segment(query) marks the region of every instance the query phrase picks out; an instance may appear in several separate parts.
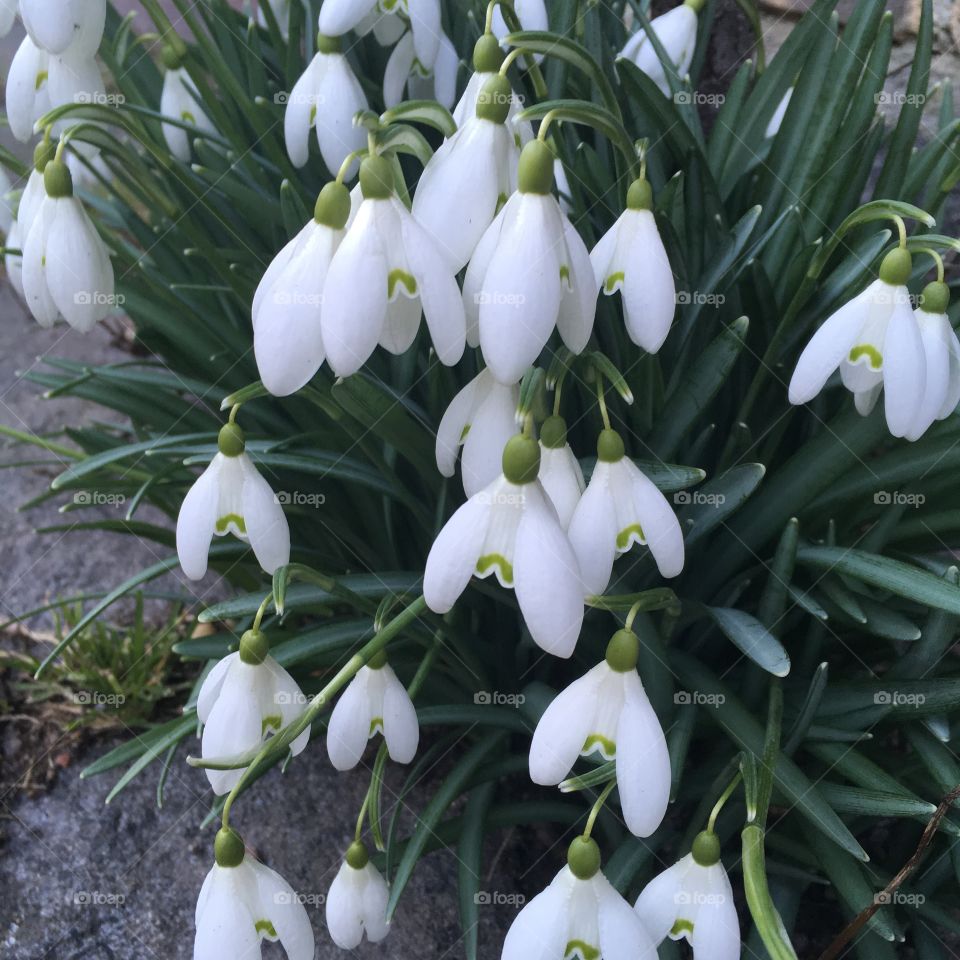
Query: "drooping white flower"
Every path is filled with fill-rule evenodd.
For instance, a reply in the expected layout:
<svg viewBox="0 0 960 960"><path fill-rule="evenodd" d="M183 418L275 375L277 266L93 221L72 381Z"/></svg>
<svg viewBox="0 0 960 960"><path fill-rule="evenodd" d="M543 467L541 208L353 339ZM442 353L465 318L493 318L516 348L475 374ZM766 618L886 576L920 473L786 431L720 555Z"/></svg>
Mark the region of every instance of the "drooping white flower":
<svg viewBox="0 0 960 960"><path fill-rule="evenodd" d="M628 191L627 208L594 248L590 255L598 288L608 296L620 291L627 332L633 342L650 353L657 353L668 335L676 309L676 292L673 273L652 212L652 193L648 181L641 179L634 182Z"/></svg>
<svg viewBox="0 0 960 960"><path fill-rule="evenodd" d="M513 4L514 10L524 31L544 31L548 29L548 16L544 0L516 0ZM495 7L492 23L492 31L497 38L502 39L509 32L499 6Z"/></svg>
<svg viewBox="0 0 960 960"><path fill-rule="evenodd" d="M201 756L206 760L230 760L259 748L265 739L298 718L306 707L306 700L295 680L268 652L269 644L261 631L247 631L241 639L239 651L222 658L204 679L197 701L197 714L203 728ZM221 795L229 793L240 779L245 768L222 770L204 768L214 793ZM311 728L307 727L290 745L290 753L297 756L308 744Z"/></svg>
<svg viewBox="0 0 960 960"><path fill-rule="evenodd" d="M658 944L668 936L674 940L686 938L692 947L694 960L738 960L741 955L740 929L732 889L720 858L719 843L714 833L705 831L696 837L692 852L649 882L640 895L635 905L636 912L653 941Z"/></svg>
<svg viewBox="0 0 960 960"><path fill-rule="evenodd" d="M639 837L648 837L660 826L668 806L671 783L670 758L662 728L645 692L636 668L639 651L637 636L631 631L621 630L616 633L608 645L605 659L557 695L540 719L531 742L529 764L532 781L542 785L558 785L568 774L578 757L598 752L603 760L616 760L616 774L622 812L628 829Z"/></svg>
<svg viewBox="0 0 960 960"><path fill-rule="evenodd" d="M675 577L682 571L684 563L683 534L673 509L660 491L624 453L623 440L614 430L603 430L598 441L598 459L589 483L575 510L568 529L570 540L580 564L586 589L592 594L602 594L609 582L615 557L630 550L634 543L647 544L663 578Z"/></svg>
<svg viewBox="0 0 960 960"><path fill-rule="evenodd" d="M419 741L419 728L415 709L409 695L384 657L380 655L358 671L338 700L331 714L327 731L327 749L332 765L340 771L350 770L359 763L367 743L378 731L382 733L392 760L405 764L410 762L415 755Z"/></svg>
<svg viewBox="0 0 960 960"><path fill-rule="evenodd" d="M61 316L73 327L81 332L88 332L111 311L114 300L114 274L107 249L78 199L73 196L72 178L66 164L55 159L46 164L43 176L46 195L32 214L32 221L23 249L22 282L25 302L40 326L49 327Z"/></svg>
<svg viewBox="0 0 960 960"><path fill-rule="evenodd" d="M342 949L352 950L359 946L364 936L372 943L379 942L387 936L390 926L386 918L389 890L385 880L370 862L364 844L358 840L351 844L327 895L325 910L327 927L333 941Z"/></svg>
<svg viewBox="0 0 960 960"><path fill-rule="evenodd" d="M324 292L324 308L322 312L322 338L329 363L337 376L346 377L356 372L367 360L378 343L394 354L402 354L412 345L423 313L439 360L449 366L459 361L465 346L465 317L454 270L446 255L395 195L391 163L384 157L367 157L360 166L360 183L363 200L329 266Z"/></svg>
<svg viewBox="0 0 960 960"><path fill-rule="evenodd" d="M436 462L441 475L450 477L454 475L458 453L462 447L461 467L464 490L468 497L474 496L495 480L500 472L500 463L505 445L517 432L516 413L519 397L519 385L506 386L496 381L488 369L484 369L453 397L438 426L436 441Z"/></svg>
<svg viewBox="0 0 960 960"><path fill-rule="evenodd" d="M483 90L476 111L434 154L421 175L412 207L413 214L448 254L457 272L466 265L484 233L494 219L500 207L516 189L519 154L513 134L506 125L511 95L509 81L496 74Z"/></svg>
<svg viewBox="0 0 960 960"><path fill-rule="evenodd" d="M198 899L195 916L196 933L192 960L222 960L226 957L261 960L261 940L280 941L288 960L313 960L315 949L314 935L304 906L294 889L283 877L245 852L243 842L233 829L223 828L218 832L215 844L216 862L205 878Z"/></svg>
<svg viewBox="0 0 960 960"><path fill-rule="evenodd" d="M906 283L912 270L912 258L907 250L898 248L887 255L881 266L879 279L829 317L816 332L801 354L789 386L789 399L792 404L802 404L811 400L821 391L830 375L839 367L844 386L854 394L858 411L865 415L872 409L882 388L888 429L894 437L905 437L916 420L926 388L926 363L920 329L912 310Z"/></svg>
<svg viewBox="0 0 960 960"><path fill-rule="evenodd" d="M456 83L459 61L456 50L449 38L441 32L438 39L438 48L433 62L428 65L416 54L416 35L407 31L394 47L385 69L383 87L384 102L388 108L398 105L404 98L405 88L409 99L422 99L435 100L448 109L453 107L456 97Z"/></svg>
<svg viewBox="0 0 960 960"><path fill-rule="evenodd" d="M695 52L698 24L697 13L704 0L685 0L687 1L652 20L651 27L670 60L674 64L678 76L683 78L689 70ZM641 28L629 38L619 56L630 60L656 83L665 96L670 96L670 88L665 69L645 30Z"/></svg>
<svg viewBox="0 0 960 960"><path fill-rule="evenodd" d="M303 387L316 373L324 359L321 325L324 286L331 261L345 235L345 226L350 210L350 197L346 187L334 181L324 187L317 200L314 216L297 235L284 246L268 267L256 290L252 305L255 356L262 383L275 396L288 396Z"/></svg>
<svg viewBox="0 0 960 960"><path fill-rule="evenodd" d="M14 220L8 232L5 245L8 249L21 250L20 254L9 253L5 255L4 265L12 286L20 297L24 298L22 278L22 248L41 204L46 196L43 175L43 170L55 154L56 145L45 139L36 146L33 157L33 164L25 186L20 196Z"/></svg>
<svg viewBox="0 0 960 960"><path fill-rule="evenodd" d="M581 837L574 840L568 853L568 861L547 888L526 904L514 920L505 938L501 960L560 960L576 956L593 960L656 960L656 949L638 916L600 871L600 855L594 840Z"/></svg>
<svg viewBox="0 0 960 960"><path fill-rule="evenodd" d="M556 511L562 527L566 530L586 485L581 467L566 438L567 431L566 424L562 417L555 415L545 419L540 431L541 461L539 480Z"/></svg>
<svg viewBox="0 0 960 960"><path fill-rule="evenodd" d="M285 111L284 128L287 151L294 166L302 167L308 160L310 131L315 128L317 140L324 163L332 175L336 175L348 155L362 148L366 142L366 132L353 124L356 113L368 109L367 99L342 50L341 38L321 35L317 39L317 52L290 92ZM356 166L352 163L345 175L352 176Z"/></svg>
<svg viewBox="0 0 960 960"><path fill-rule="evenodd" d="M765 130L764 135L766 139L772 139L779 131L794 92L794 87L790 87L785 93L771 117Z"/></svg>
<svg viewBox="0 0 960 960"><path fill-rule="evenodd" d="M103 36L106 14L106 0L20 0L20 13L25 29L34 44L51 54L61 54L68 50L74 56L90 59L95 55Z"/></svg>
<svg viewBox="0 0 960 960"><path fill-rule="evenodd" d="M464 280L463 296L468 322L468 343L481 346L484 359L496 378L504 383L518 382L540 354L556 326L566 346L574 353L580 353L589 341L595 315L597 292L589 257L584 243L550 191L553 185L553 155L545 142L534 139L522 149L517 189L486 231L475 250Z"/></svg>
<svg viewBox="0 0 960 960"><path fill-rule="evenodd" d="M261 567L269 574L289 562L290 546L289 528L278 499L244 450L243 431L235 424L227 424L221 429L218 441L219 452L189 490L181 506L177 522L176 537L179 561L185 575L192 580L201 579L207 571L209 549L213 536L224 536L230 533L251 546Z"/></svg>
<svg viewBox="0 0 960 960"><path fill-rule="evenodd" d="M196 131L192 136L201 136L205 133L215 134L215 127L203 108L188 72L182 64L182 58L170 47L163 49L166 67L161 94L160 111L164 116L195 127ZM176 125L165 123L161 127L170 152L182 162L187 163L191 157L191 131Z"/></svg>
<svg viewBox="0 0 960 960"><path fill-rule="evenodd" d="M15 20L19 5L19 0L0 0L0 37L5 37L11 30Z"/></svg>
<svg viewBox="0 0 960 960"><path fill-rule="evenodd" d="M543 649L556 656L569 657L575 647L584 615L583 588L577 561L556 512L537 480L540 447L534 439L519 434L508 443L503 455L503 473L486 488L473 496L454 513L436 538L426 561L423 590L427 605L437 614L449 611L474 575L482 578L494 574L502 587L514 588L520 609L533 640Z"/></svg>

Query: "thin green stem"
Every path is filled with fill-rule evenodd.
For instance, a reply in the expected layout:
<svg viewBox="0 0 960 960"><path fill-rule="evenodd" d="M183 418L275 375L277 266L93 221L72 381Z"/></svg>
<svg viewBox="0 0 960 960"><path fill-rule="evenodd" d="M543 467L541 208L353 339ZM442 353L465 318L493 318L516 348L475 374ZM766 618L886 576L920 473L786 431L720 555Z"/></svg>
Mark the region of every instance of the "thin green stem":
<svg viewBox="0 0 960 960"><path fill-rule="evenodd" d="M235 423L238 414L243 402L234 404L231 408L228 419L228 423Z"/></svg>
<svg viewBox="0 0 960 960"><path fill-rule="evenodd" d="M347 171L355 160L365 156L369 153L372 155L372 150L360 149L352 152L346 157L340 167L336 176L336 182L342 184ZM368 137L368 141L372 135L371 133Z"/></svg>
<svg viewBox="0 0 960 960"><path fill-rule="evenodd" d="M604 428L608 430L611 429L611 425L605 400L603 384L603 377L597 372L597 397Z"/></svg>
<svg viewBox="0 0 960 960"><path fill-rule="evenodd" d="M899 236L899 245L901 249L906 248L907 238L907 233L905 223L903 218L899 216L895 216L891 218L897 227Z"/></svg>
<svg viewBox="0 0 960 960"><path fill-rule="evenodd" d="M616 786L617 782L615 778L608 782L601 792L590 811L584 830L583 835L585 839L590 837L593 827L601 809L612 791Z"/></svg>
<svg viewBox="0 0 960 960"><path fill-rule="evenodd" d="M369 806L370 794L368 789L360 809L356 824L354 837L355 841L359 841L362 835L363 823Z"/></svg>
<svg viewBox="0 0 960 960"><path fill-rule="evenodd" d="M510 68L517 59L525 53L521 47L516 47L507 54L502 64L499 72L501 76L506 76Z"/></svg>
<svg viewBox="0 0 960 960"><path fill-rule="evenodd" d="M550 110L544 117L541 123L538 133L538 138L541 142L545 142L549 127L559 114L559 111L555 110Z"/></svg>
<svg viewBox="0 0 960 960"><path fill-rule="evenodd" d="M262 619L273 597L272 593L269 593L263 600L258 609L253 622L252 629L255 632L259 631Z"/></svg>
<svg viewBox="0 0 960 960"><path fill-rule="evenodd" d="M625 621L625 629L631 630L634 622L637 615L644 605L644 601L639 601L630 608Z"/></svg>
<svg viewBox="0 0 960 960"><path fill-rule="evenodd" d="M943 259L939 252L933 248L927 247L923 247L918 251L929 255L935 261L937 272L937 281L943 284L945 276L945 271Z"/></svg>
<svg viewBox="0 0 960 960"><path fill-rule="evenodd" d="M740 782L742 773L738 772L724 791L711 811L706 828L708 832L715 832L715 827L716 821L723 807L734 791Z"/></svg>

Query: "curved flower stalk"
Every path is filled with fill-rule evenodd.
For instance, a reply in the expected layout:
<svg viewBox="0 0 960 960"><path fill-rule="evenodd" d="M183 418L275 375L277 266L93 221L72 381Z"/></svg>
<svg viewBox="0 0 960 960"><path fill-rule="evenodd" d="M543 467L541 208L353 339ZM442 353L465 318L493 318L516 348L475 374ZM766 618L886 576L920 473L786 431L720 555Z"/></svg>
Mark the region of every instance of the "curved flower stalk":
<svg viewBox="0 0 960 960"><path fill-rule="evenodd" d="M696 45L698 22L697 14L706 0L686 0L682 4L652 20L650 25L681 79L687 74L692 63ZM665 96L670 97L671 91L665 68L645 30L641 28L629 39L620 53L621 57L630 60L653 80Z"/></svg>
<svg viewBox="0 0 960 960"><path fill-rule="evenodd" d="M543 349L555 326L569 350L579 354L585 347L592 331L598 294L586 246L552 194L554 157L547 143L537 139L524 146L519 165L518 188L483 235L473 254L464 282L463 297L467 313L469 344L481 346L485 361L497 379L504 383L518 382Z"/></svg>
<svg viewBox="0 0 960 960"><path fill-rule="evenodd" d="M114 274L107 249L78 199L73 196L72 178L66 163L55 159L46 164L43 175L45 196L34 211L26 211L32 220L23 249L22 280L24 300L40 326L51 327L60 316L81 333L88 332L111 311L114 301Z"/></svg>
<svg viewBox="0 0 960 960"><path fill-rule="evenodd" d="M378 731L382 733L391 759L402 764L408 764L415 756L419 741L419 728L415 709L408 693L388 663L385 653L381 652L358 671L338 700L331 714L327 731L327 751L332 764L337 770L344 771L354 768L360 761L367 743Z"/></svg>
<svg viewBox="0 0 960 960"><path fill-rule="evenodd" d="M540 429L541 463L539 480L556 511L561 525L564 529L568 528L575 509L585 489L586 485L581 467L567 440L567 426L563 418L557 414L546 419Z"/></svg>
<svg viewBox="0 0 960 960"><path fill-rule="evenodd" d="M910 305L910 295L906 285L912 270L912 257L902 246L888 253L881 265L879 279L829 317L816 332L800 356L789 386L789 399L792 404L807 403L820 393L832 373L839 368L843 385L854 394L857 410L864 415L870 414L882 390L888 430L894 437L906 437L917 420L926 388L926 360L919 327Z"/></svg>
<svg viewBox="0 0 960 960"><path fill-rule="evenodd" d="M545 31L549 27L547 11L544 0L514 0L513 7L521 26L524 31ZM509 32L501 11L499 5L494 9L491 27L493 34L499 39L505 37Z"/></svg>
<svg viewBox="0 0 960 960"><path fill-rule="evenodd" d="M503 454L503 473L483 490L473 496L453 514L435 540L426 562L423 591L427 605L437 614L449 611L474 575L483 578L494 573L501 586L514 589L520 609L533 640L548 653L568 658L574 650L584 615L583 588L577 560L550 501L537 480L540 463L539 445L532 437L517 434L507 445Z"/></svg>
<svg viewBox="0 0 960 960"><path fill-rule="evenodd" d="M223 658L207 675L198 695L197 717L204 726L201 755L205 761L229 760L258 749L268 736L297 719L305 708L306 700L299 687L287 671L269 655L269 642L261 631L253 629L242 635L238 651ZM215 795L228 794L239 781L245 768L218 770L207 767L205 771ZM302 752L309 740L309 726L290 744L290 755L295 756Z"/></svg>
<svg viewBox="0 0 960 960"><path fill-rule="evenodd" d="M448 109L453 107L456 97L456 81L459 62L458 54L449 38L441 32L434 61L429 66L417 55L415 33L407 32L400 38L388 60L384 76L383 91L385 105L389 108L398 105L403 99L405 88L409 99L434 99Z"/></svg>
<svg viewBox="0 0 960 960"><path fill-rule="evenodd" d="M914 421L906 435L909 440L919 439L934 422L944 419L955 411L960 400L960 343L947 315L951 290L941 279L925 286L915 313L924 350L926 375L923 395Z"/></svg>
<svg viewBox="0 0 960 960"><path fill-rule="evenodd" d="M424 170L417 188L412 210L415 217L433 236L448 255L457 272L466 265L484 233L494 219L500 207L516 189L519 154L513 134L506 125L512 94L508 80L496 73L485 85L479 97L475 113L436 151Z"/></svg>
<svg viewBox="0 0 960 960"><path fill-rule="evenodd" d="M90 59L96 54L103 36L106 14L106 0L20 0L20 16L30 38L36 46L53 55L68 53L73 57Z"/></svg>
<svg viewBox="0 0 960 960"><path fill-rule="evenodd" d="M452 477L455 472L457 456L462 446L461 468L464 491L468 497L474 496L495 480L500 473L499 466L505 446L517 431L516 414L519 398L519 385L506 386L496 381L488 369L484 369L455 396L442 417L437 432L435 452L438 469L443 476Z"/></svg>
<svg viewBox="0 0 960 960"><path fill-rule="evenodd" d="M647 884L635 904L635 909L648 933L658 945L668 936L674 940L686 938L692 947L694 960L738 960L741 954L739 924L732 889L720 858L720 845L715 833L708 830L696 835L691 852Z"/></svg>
<svg viewBox="0 0 960 960"><path fill-rule="evenodd" d="M348 156L365 145L366 135L363 129L353 124L356 113L369 109L366 96L342 50L341 38L321 34L317 35L317 52L290 92L285 111L284 130L287 151L293 166L302 167L308 160L310 130L314 129L323 161L330 173L336 175ZM351 177L357 168L354 162L343 175Z"/></svg>
<svg viewBox="0 0 960 960"><path fill-rule="evenodd" d="M198 898L195 917L196 931L193 960L221 960L225 957L261 960L261 940L280 941L288 960L313 960L315 949L314 937L306 911L296 892L286 880L245 851L243 841L234 830L224 826L217 834L215 842L215 864L205 878Z"/></svg>
<svg viewBox="0 0 960 960"><path fill-rule="evenodd" d="M205 133L213 134L217 131L206 113L195 91L192 80L183 64L183 56L170 45L163 48L162 57L166 68L161 94L160 111L163 115L194 126L198 137ZM191 157L190 132L182 127L163 122L162 131L171 153L181 162L188 163Z"/></svg>
<svg viewBox="0 0 960 960"><path fill-rule="evenodd" d="M602 594L609 582L615 557L630 550L635 543L647 544L663 578L673 578L682 571L684 563L683 534L673 509L660 491L625 454L623 440L616 431L604 429L598 439L598 459L589 483L573 514L567 531L583 572L585 588L592 594Z"/></svg>
<svg viewBox="0 0 960 960"><path fill-rule="evenodd" d="M670 757L661 725L647 697L636 668L639 654L639 640L630 629L617 631L608 644L605 659L557 695L540 719L531 742L529 762L531 780L542 785L557 785L567 776L577 758L597 752L604 760L616 760L616 779L622 812L628 829L638 837L649 837L661 824L669 803L671 780Z"/></svg>
<svg viewBox="0 0 960 960"><path fill-rule="evenodd" d="M324 286L331 262L345 235L345 227L350 211L350 197L345 185L332 181L322 189L316 202L314 216L298 234L282 248L264 273L253 298L252 309L255 357L263 385L275 396L288 396L309 382L323 362L325 356L321 328Z"/></svg>
<svg viewBox="0 0 960 960"><path fill-rule="evenodd" d="M439 361L450 366L461 358L465 344L465 318L454 271L446 256L395 195L392 164L385 156L366 157L360 166L360 183L363 199L329 267L324 292L324 308L322 312L322 338L329 362L337 376L347 377L360 369L378 344L398 355L410 348L419 330L421 312L425 317Z"/></svg>
<svg viewBox="0 0 960 960"><path fill-rule="evenodd" d="M656 949L640 919L600 871L600 854L595 841L587 837L577 837L570 845L567 862L547 888L525 905L513 922L506 936L501 960L528 960L532 957L554 960L575 956L592 960L656 960Z"/></svg>
<svg viewBox="0 0 960 960"><path fill-rule="evenodd" d="M325 913L328 930L335 944L343 949L352 950L359 946L364 936L372 943L381 942L389 932L390 925L386 918L389 891L386 881L371 863L365 845L357 839L348 847L345 857L331 886L326 900Z"/></svg>
<svg viewBox="0 0 960 960"><path fill-rule="evenodd" d="M594 248L590 255L598 288L607 296L621 292L626 329L631 340L649 353L656 353L663 344L670 330L676 308L676 291L672 270L654 218L652 190L648 181L642 177L632 183L627 196L627 208Z"/></svg>
<svg viewBox="0 0 960 960"><path fill-rule="evenodd" d="M246 453L243 431L234 423L229 423L219 430L218 453L189 490L181 506L176 529L177 552L183 573L191 580L201 579L207 571L209 549L213 536L224 536L230 533L251 546L261 567L269 574L290 561L290 537L287 522L277 498Z"/></svg>

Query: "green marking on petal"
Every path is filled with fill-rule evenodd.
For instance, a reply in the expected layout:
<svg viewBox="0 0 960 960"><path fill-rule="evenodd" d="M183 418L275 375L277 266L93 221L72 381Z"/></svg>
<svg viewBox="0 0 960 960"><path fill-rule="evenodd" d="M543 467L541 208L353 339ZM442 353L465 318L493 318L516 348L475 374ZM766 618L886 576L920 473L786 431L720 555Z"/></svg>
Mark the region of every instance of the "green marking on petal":
<svg viewBox="0 0 960 960"><path fill-rule="evenodd" d="M643 542L645 542L645 536L641 526L638 524L632 524L619 532L616 539L616 545L618 549L625 550L630 542L631 536L635 534Z"/></svg>
<svg viewBox="0 0 960 960"><path fill-rule="evenodd" d="M514 138L515 144L518 150L522 149L523 145L521 137L519 133L515 133Z"/></svg>
<svg viewBox="0 0 960 960"><path fill-rule="evenodd" d="M670 931L671 936L675 937L679 937L684 934L692 934L694 929L693 924L688 920L680 918L676 921Z"/></svg>
<svg viewBox="0 0 960 960"><path fill-rule="evenodd" d="M466 424L463 428L460 435L459 442L462 444L469 433L471 428L471 424Z"/></svg>
<svg viewBox="0 0 960 960"><path fill-rule="evenodd" d="M373 717L370 723L368 738L373 735L379 730L383 730L383 717Z"/></svg>
<svg viewBox="0 0 960 960"><path fill-rule="evenodd" d="M246 529L243 517L235 513L231 513L217 519L216 528L217 533L223 534L227 532L230 526L232 525L243 534L246 534Z"/></svg>
<svg viewBox="0 0 960 960"><path fill-rule="evenodd" d="M35 83L35 90L39 90L42 85L48 78L48 71L40 71L36 74Z"/></svg>
<svg viewBox="0 0 960 960"><path fill-rule="evenodd" d="M278 939L278 935L272 922L266 919L256 921L255 926L256 932L262 935L265 935L275 940Z"/></svg>
<svg viewBox="0 0 960 960"><path fill-rule="evenodd" d="M311 106L309 121L309 125L311 126L314 124L317 114L317 109L315 104Z"/></svg>
<svg viewBox="0 0 960 960"><path fill-rule="evenodd" d="M499 193L496 208L496 214L498 214L502 208L506 203L508 199L507 195L503 193Z"/></svg>
<svg viewBox="0 0 960 960"><path fill-rule="evenodd" d="M849 362L854 363L862 357L868 357L869 365L873 370L879 370L882 368L883 360L882 354L874 347L870 345L858 345L851 349L849 356Z"/></svg>
<svg viewBox="0 0 960 960"><path fill-rule="evenodd" d="M181 112L181 118L184 122L196 125L196 121L195 117L193 113L187 110Z"/></svg>
<svg viewBox="0 0 960 960"><path fill-rule="evenodd" d="M398 269L393 269L388 276L388 298L392 299L395 294L395 290L398 283L402 283L411 297L415 296L417 292L417 283L414 277L405 271Z"/></svg>
<svg viewBox="0 0 960 960"><path fill-rule="evenodd" d="M282 725L282 717L278 715L270 715L262 718L262 736L270 729L279 730Z"/></svg>
<svg viewBox="0 0 960 960"><path fill-rule="evenodd" d="M566 958L577 954L585 960L597 960L600 956L600 950L579 939L575 939L568 942L564 951L564 957Z"/></svg>
<svg viewBox="0 0 960 960"><path fill-rule="evenodd" d="M604 289L607 294L613 294L617 284L625 281L625 274L623 271L619 271L608 276L605 282Z"/></svg>
<svg viewBox="0 0 960 960"><path fill-rule="evenodd" d="M479 558L476 565L476 571L481 576L487 573L491 568L495 566L499 567L502 580L508 584L512 585L514 578L512 564L499 554L489 554Z"/></svg>
<svg viewBox="0 0 960 960"><path fill-rule="evenodd" d="M570 269L568 265L565 264L560 266L560 277L561 281L570 282Z"/></svg>
<svg viewBox="0 0 960 960"><path fill-rule="evenodd" d="M600 734L589 734L585 741L581 753L587 755L599 746L601 750L608 759L613 759L616 753L616 743Z"/></svg>

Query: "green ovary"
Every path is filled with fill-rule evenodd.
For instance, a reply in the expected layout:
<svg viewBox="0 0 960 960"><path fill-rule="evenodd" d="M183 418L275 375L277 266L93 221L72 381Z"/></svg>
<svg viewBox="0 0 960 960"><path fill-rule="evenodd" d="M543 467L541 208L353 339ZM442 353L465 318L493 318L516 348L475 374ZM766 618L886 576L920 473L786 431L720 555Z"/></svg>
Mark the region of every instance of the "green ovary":
<svg viewBox="0 0 960 960"><path fill-rule="evenodd" d="M616 288L617 284L625 281L625 274L623 271L619 271L608 276L605 282L604 289L607 294L612 294Z"/></svg>
<svg viewBox="0 0 960 960"><path fill-rule="evenodd" d="M255 926L257 933L264 935L277 940L278 936L274 926L270 920L257 920Z"/></svg>
<svg viewBox="0 0 960 960"><path fill-rule="evenodd" d="M476 571L481 576L487 573L491 568L495 566L499 567L502 578L507 584L513 584L514 578L512 564L499 554L489 554L479 558L476 565Z"/></svg>
<svg viewBox="0 0 960 960"><path fill-rule="evenodd" d="M619 532L616 541L616 545L619 550L625 550L629 543L632 535L636 534L641 542L645 542L645 536L641 526L638 524L632 524Z"/></svg>
<svg viewBox="0 0 960 960"><path fill-rule="evenodd" d="M388 276L388 296L391 300L394 297L396 288L398 283L403 284L407 291L408 295L412 297L416 295L417 291L417 283L414 277L402 270L398 269L393 269Z"/></svg>
<svg viewBox="0 0 960 960"><path fill-rule="evenodd" d="M858 345L851 349L848 359L850 363L855 363L862 357L867 357L871 369L878 370L882 369L883 359L882 354L874 347L870 345Z"/></svg>
<svg viewBox="0 0 960 960"><path fill-rule="evenodd" d="M231 524L243 534L246 534L246 529L243 517L237 514L231 513L219 518L216 523L216 532L219 534L225 534L228 530Z"/></svg>
<svg viewBox="0 0 960 960"><path fill-rule="evenodd" d="M600 950L580 940L575 939L568 942L563 953L565 958L578 954L585 960L597 960L600 956Z"/></svg>
<svg viewBox="0 0 960 960"><path fill-rule="evenodd" d="M599 747L607 759L612 759L616 753L616 743L600 734L593 733L587 737L581 751L581 755L587 755L599 746Z"/></svg>

